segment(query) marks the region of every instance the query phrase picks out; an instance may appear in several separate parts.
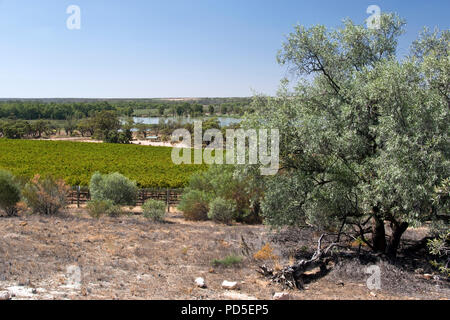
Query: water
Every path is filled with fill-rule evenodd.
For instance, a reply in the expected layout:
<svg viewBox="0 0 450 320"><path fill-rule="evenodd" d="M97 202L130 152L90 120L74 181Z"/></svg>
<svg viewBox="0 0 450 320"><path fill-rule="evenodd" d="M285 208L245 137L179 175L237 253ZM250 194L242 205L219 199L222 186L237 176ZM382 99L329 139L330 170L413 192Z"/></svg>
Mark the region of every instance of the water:
<svg viewBox="0 0 450 320"><path fill-rule="evenodd" d="M204 121L208 119L206 118L181 117L133 117L133 121L136 123L151 124L159 124L160 120L166 122L170 121L179 122L183 124L192 123L196 120ZM224 117L217 117L218 120L221 127L227 126L239 123L243 120L238 118Z"/></svg>

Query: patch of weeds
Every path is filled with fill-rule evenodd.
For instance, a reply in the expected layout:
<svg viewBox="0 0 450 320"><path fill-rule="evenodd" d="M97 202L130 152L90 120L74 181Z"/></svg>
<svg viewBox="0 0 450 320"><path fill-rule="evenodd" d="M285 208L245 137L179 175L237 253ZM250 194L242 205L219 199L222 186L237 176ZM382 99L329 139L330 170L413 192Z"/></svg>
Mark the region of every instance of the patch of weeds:
<svg viewBox="0 0 450 320"><path fill-rule="evenodd" d="M212 261L212 265L217 267L218 266L229 267L237 265L241 263L243 259L243 257L235 255L230 255L222 259L215 259Z"/></svg>

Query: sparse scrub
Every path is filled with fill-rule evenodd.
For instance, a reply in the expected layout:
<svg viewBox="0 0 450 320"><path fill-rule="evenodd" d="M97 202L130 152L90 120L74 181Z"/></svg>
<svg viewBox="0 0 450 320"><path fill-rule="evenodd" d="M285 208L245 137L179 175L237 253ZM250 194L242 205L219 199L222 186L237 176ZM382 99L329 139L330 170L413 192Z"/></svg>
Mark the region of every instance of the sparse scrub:
<svg viewBox="0 0 450 320"><path fill-rule="evenodd" d="M248 177L248 175L242 172L236 173L236 167L228 165L211 165L207 171L198 172L192 175L189 182L189 186L186 189L186 194L194 190L200 192L204 195L203 199L205 199L209 204L217 198L221 198L232 204L234 213L232 218L239 222L250 223L256 223L261 222L259 215L259 204L261 195L261 191L256 182L252 180L252 176Z"/></svg>
<svg viewBox="0 0 450 320"><path fill-rule="evenodd" d="M30 207L34 213L44 215L54 215L59 213L61 209L65 207L66 203L66 199L69 188L63 180L58 180L52 177L43 178L38 175L36 175L30 182L26 184L22 192L26 203Z"/></svg>
<svg viewBox="0 0 450 320"><path fill-rule="evenodd" d="M243 261L243 257L235 255L230 255L222 259L215 259L212 261L212 265L218 267L216 266L231 267L239 264Z"/></svg>
<svg viewBox="0 0 450 320"><path fill-rule="evenodd" d="M210 209L208 213L208 218L216 222L222 222L220 223L230 224L236 215L236 211L235 207L234 202L218 197L212 201L209 205Z"/></svg>
<svg viewBox="0 0 450 320"><path fill-rule="evenodd" d="M0 170L0 210L3 210L7 216L12 216L17 214L17 209L16 205L20 200L20 189L14 178L12 174L6 171Z"/></svg>
<svg viewBox="0 0 450 320"><path fill-rule="evenodd" d="M99 218L103 215L112 216L119 216L122 212L120 206L114 204L114 202L110 200L92 200L87 203L87 210L90 216L94 218Z"/></svg>
<svg viewBox="0 0 450 320"><path fill-rule="evenodd" d="M97 172L92 176L90 183L90 191L93 200L110 200L117 205L134 205L137 197L138 189L135 181L131 181L126 177L119 173L115 173L102 175L101 173Z"/></svg>
<svg viewBox="0 0 450 320"><path fill-rule="evenodd" d="M185 219L190 220L207 220L208 208L208 201L206 200L206 196L203 192L196 190L192 190L184 194L180 203L179 208L183 213Z"/></svg>
<svg viewBox="0 0 450 320"><path fill-rule="evenodd" d="M165 209L166 211L165 202L156 200L150 199L143 204L142 208L144 217L145 217L154 221L163 221L165 216Z"/></svg>

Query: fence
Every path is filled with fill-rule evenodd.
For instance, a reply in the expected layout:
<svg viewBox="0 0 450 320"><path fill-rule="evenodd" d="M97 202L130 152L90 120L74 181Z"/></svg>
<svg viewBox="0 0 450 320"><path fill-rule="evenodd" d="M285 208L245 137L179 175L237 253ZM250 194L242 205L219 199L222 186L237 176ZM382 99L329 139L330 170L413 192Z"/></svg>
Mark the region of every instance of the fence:
<svg viewBox="0 0 450 320"><path fill-rule="evenodd" d="M136 205L142 205L146 200L151 199L157 200L164 201L169 208L172 205L176 205L180 202L183 189L170 189L139 189ZM91 196L88 187L81 187L77 186L72 188L69 193L68 198L68 203L73 204L77 204L78 208L82 203L83 204L91 200Z"/></svg>

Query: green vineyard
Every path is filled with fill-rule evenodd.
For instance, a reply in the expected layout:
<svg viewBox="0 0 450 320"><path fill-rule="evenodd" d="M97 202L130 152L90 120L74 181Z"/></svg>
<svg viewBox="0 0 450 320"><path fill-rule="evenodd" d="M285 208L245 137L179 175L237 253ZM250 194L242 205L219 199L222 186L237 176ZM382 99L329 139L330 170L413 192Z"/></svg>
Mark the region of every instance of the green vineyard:
<svg viewBox="0 0 450 320"><path fill-rule="evenodd" d="M191 175L195 172L206 169L206 165L174 165L171 159L172 149L167 147L153 147L132 145L104 144L60 141L15 140L0 139L0 168L7 170L20 177L30 178L36 174L49 175L64 179L70 185L78 185L87 186L93 173L97 171L104 173L118 172L137 182L140 188L180 188L186 185Z"/></svg>

